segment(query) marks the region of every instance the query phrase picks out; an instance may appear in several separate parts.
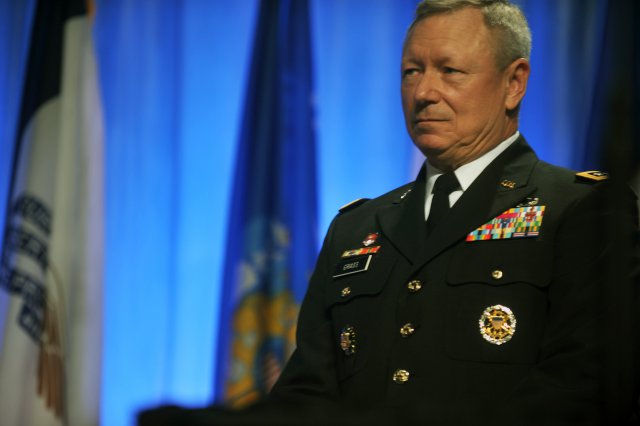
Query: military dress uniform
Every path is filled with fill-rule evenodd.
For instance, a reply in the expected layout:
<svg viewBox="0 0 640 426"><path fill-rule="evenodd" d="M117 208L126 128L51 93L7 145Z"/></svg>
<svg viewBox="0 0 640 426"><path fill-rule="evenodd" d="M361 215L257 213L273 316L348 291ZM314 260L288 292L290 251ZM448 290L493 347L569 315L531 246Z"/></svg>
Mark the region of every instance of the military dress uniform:
<svg viewBox="0 0 640 426"><path fill-rule="evenodd" d="M580 174L540 161L522 136L487 166L428 237L425 222L425 168L415 181L377 198L346 208L334 219L327 234L300 313L297 334L297 348L271 393L271 400L299 404L331 401L338 407L355 407L367 410L383 407L405 418L426 424L536 424L581 425L602 423L601 400L602 350L608 317L601 304L603 285L613 285L602 272L611 247L602 225L612 218L632 235L638 220L631 209L607 206L607 182L603 174L595 172ZM624 410L631 410L631 394L636 382L629 356L627 365L621 366L622 374L630 374L620 389ZM634 350L635 334L621 344L620 351Z"/></svg>

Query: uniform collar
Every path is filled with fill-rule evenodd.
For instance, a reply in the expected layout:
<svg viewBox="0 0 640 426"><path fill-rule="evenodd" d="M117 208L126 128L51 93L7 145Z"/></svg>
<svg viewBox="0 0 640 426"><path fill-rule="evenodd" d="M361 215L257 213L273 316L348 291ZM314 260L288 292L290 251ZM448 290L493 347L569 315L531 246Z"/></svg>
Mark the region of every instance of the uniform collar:
<svg viewBox="0 0 640 426"><path fill-rule="evenodd" d="M517 141L492 161L490 166L484 169L456 204L451 209L450 213L442 224L426 239L426 227L424 219L424 212L426 173L425 167L422 168L410 192L406 192L397 200L379 209L377 213L378 222L382 231L392 244L417 268L462 238L468 233L482 224L531 195L537 188L528 184L529 178L538 160L536 155L523 138L519 136Z"/></svg>
<svg viewBox="0 0 640 426"><path fill-rule="evenodd" d="M487 166L519 138L521 132L517 131L508 138L480 157L457 168L454 172L459 182L462 191L466 191ZM425 161L426 171L426 192L427 196L430 194L436 179L445 172Z"/></svg>

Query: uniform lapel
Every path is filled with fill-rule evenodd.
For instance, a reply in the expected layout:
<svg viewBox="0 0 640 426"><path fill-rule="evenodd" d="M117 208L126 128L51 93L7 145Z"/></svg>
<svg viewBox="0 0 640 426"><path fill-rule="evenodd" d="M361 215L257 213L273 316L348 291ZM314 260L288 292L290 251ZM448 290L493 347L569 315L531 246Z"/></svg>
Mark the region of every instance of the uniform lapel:
<svg viewBox="0 0 640 426"><path fill-rule="evenodd" d="M423 166L410 191L397 198L390 204L379 209L377 213L378 223L385 237L411 264L415 262L426 237L426 225L424 213L426 174L426 170Z"/></svg>
<svg viewBox="0 0 640 426"><path fill-rule="evenodd" d="M422 169L409 194L401 200L395 200L393 204L380 208L378 212L378 221L381 229L386 237L409 261L416 271L444 250L459 241L472 231L501 213L514 206L538 189L528 184L529 177L538 158L522 136L517 141L491 163L465 192L451 210L449 214L427 240L424 210L426 169ZM505 181L512 182L508 185L500 185Z"/></svg>
<svg viewBox="0 0 640 426"><path fill-rule="evenodd" d="M448 216L430 236L424 245L419 267L430 261L434 257L453 244L459 241L472 231L515 205L534 192L538 188L528 185L529 176L539 159L521 135L517 141L498 157L483 171L452 208ZM509 185L501 185L501 182L509 182Z"/></svg>

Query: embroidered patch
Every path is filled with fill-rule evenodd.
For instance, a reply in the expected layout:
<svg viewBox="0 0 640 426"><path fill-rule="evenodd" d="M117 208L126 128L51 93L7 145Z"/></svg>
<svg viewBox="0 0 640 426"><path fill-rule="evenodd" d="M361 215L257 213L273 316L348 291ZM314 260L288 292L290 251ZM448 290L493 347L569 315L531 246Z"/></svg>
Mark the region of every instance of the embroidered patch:
<svg viewBox="0 0 640 426"><path fill-rule="evenodd" d="M512 208L506 211L467 235L466 241L470 242L475 241L533 237L537 237L541 228L544 212L546 206L541 206L519 207Z"/></svg>

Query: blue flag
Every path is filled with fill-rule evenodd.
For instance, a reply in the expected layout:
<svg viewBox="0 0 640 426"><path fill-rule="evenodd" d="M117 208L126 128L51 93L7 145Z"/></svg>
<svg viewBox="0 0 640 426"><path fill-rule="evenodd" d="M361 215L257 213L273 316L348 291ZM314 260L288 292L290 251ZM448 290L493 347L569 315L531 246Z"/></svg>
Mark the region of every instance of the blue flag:
<svg viewBox="0 0 640 426"><path fill-rule="evenodd" d="M294 348L298 309L315 262L316 252L316 178L310 38L308 4L306 0L267 0L261 1L237 159L228 233L227 254L224 276L216 378L216 398L218 402L234 407L241 407L256 401L267 394Z"/></svg>

